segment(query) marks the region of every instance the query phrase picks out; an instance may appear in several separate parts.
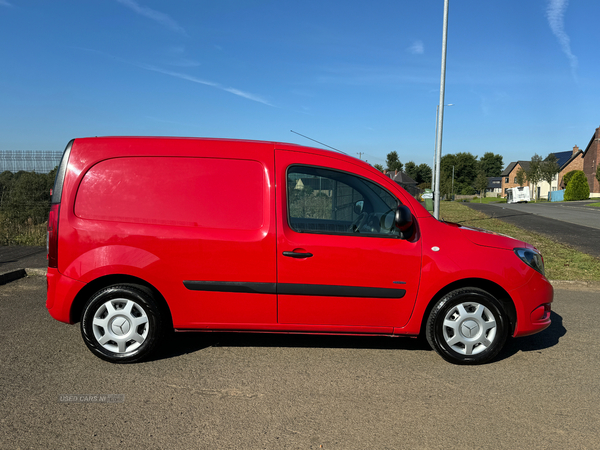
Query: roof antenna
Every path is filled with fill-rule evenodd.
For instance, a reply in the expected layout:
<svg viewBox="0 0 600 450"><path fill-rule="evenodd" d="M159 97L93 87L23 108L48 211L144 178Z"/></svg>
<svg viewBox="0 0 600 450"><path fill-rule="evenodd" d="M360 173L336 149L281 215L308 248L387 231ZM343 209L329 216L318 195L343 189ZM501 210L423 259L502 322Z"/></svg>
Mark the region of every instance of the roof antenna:
<svg viewBox="0 0 600 450"><path fill-rule="evenodd" d="M346 153L342 151L323 143L306 136L296 132L292 130L290 130L291 132L299 135L305 138L318 143L334 150L340 153L348 155Z"/></svg>

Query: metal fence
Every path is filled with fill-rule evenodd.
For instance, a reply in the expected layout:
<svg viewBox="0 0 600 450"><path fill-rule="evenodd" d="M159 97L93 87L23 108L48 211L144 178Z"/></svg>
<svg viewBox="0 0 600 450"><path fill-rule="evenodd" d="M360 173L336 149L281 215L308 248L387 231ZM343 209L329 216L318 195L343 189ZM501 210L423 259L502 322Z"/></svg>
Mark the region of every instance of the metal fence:
<svg viewBox="0 0 600 450"><path fill-rule="evenodd" d="M0 151L0 245L43 245L45 241L45 230L50 201L50 189L53 183L53 174L49 174L60 162L62 152L24 151Z"/></svg>
<svg viewBox="0 0 600 450"><path fill-rule="evenodd" d="M22 151L6 150L0 150L0 173L6 171L15 172L24 171L40 173L48 173L58 165L62 156L62 152L39 151L29 150Z"/></svg>

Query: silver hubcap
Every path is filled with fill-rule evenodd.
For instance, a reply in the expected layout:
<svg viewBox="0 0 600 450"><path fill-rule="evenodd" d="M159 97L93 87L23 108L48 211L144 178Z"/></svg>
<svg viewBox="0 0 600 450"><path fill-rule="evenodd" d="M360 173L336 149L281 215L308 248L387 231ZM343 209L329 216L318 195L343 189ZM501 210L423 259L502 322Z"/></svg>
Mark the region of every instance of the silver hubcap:
<svg viewBox="0 0 600 450"><path fill-rule="evenodd" d="M457 305L450 309L444 318L443 327L443 336L446 343L456 352L465 355L475 355L484 351L492 345L496 336L497 328L496 320L490 310L478 303L472 302L466 302Z"/></svg>
<svg viewBox="0 0 600 450"><path fill-rule="evenodd" d="M116 353L125 353L133 351L143 344L148 335L149 327L148 318L145 312L138 304L131 300L125 299L115 299L105 302L94 314L92 326L94 335L99 344L106 350Z"/></svg>

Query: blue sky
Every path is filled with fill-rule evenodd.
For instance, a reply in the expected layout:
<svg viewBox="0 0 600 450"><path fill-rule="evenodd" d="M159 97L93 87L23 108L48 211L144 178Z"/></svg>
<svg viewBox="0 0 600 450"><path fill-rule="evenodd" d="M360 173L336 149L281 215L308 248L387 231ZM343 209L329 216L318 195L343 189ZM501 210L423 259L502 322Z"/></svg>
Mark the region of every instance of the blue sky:
<svg viewBox="0 0 600 450"><path fill-rule="evenodd" d="M289 130L300 133L362 159L382 164L388 152L396 150L402 162L432 163L435 135L435 112L439 97L443 11L443 0L302 0L0 0L0 150L62 150L73 137L112 135L198 136L271 140L319 146ZM505 163L585 146L600 123L600 2L596 0L450 0L446 88L446 102L454 105L445 109L443 153L470 152L478 157L489 151L503 155Z"/></svg>

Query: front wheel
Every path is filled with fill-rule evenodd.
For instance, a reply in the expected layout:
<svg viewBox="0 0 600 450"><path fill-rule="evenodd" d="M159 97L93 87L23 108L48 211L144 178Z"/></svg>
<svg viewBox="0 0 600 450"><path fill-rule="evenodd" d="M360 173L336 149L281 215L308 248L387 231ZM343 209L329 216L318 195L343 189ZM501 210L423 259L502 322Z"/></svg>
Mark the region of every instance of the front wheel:
<svg viewBox="0 0 600 450"><path fill-rule="evenodd" d="M81 329L83 340L91 351L102 359L115 363L125 363L136 362L148 356L156 347L164 331L164 322L153 296L142 287L126 285L114 285L102 289L94 294L88 301L84 307L81 322Z"/></svg>
<svg viewBox="0 0 600 450"><path fill-rule="evenodd" d="M431 347L447 361L456 364L481 364L489 361L495 357L502 348L508 335L508 318L502 306L495 298L485 291L475 288L463 288L451 292L438 301L430 313L426 325L426 336Z"/></svg>

